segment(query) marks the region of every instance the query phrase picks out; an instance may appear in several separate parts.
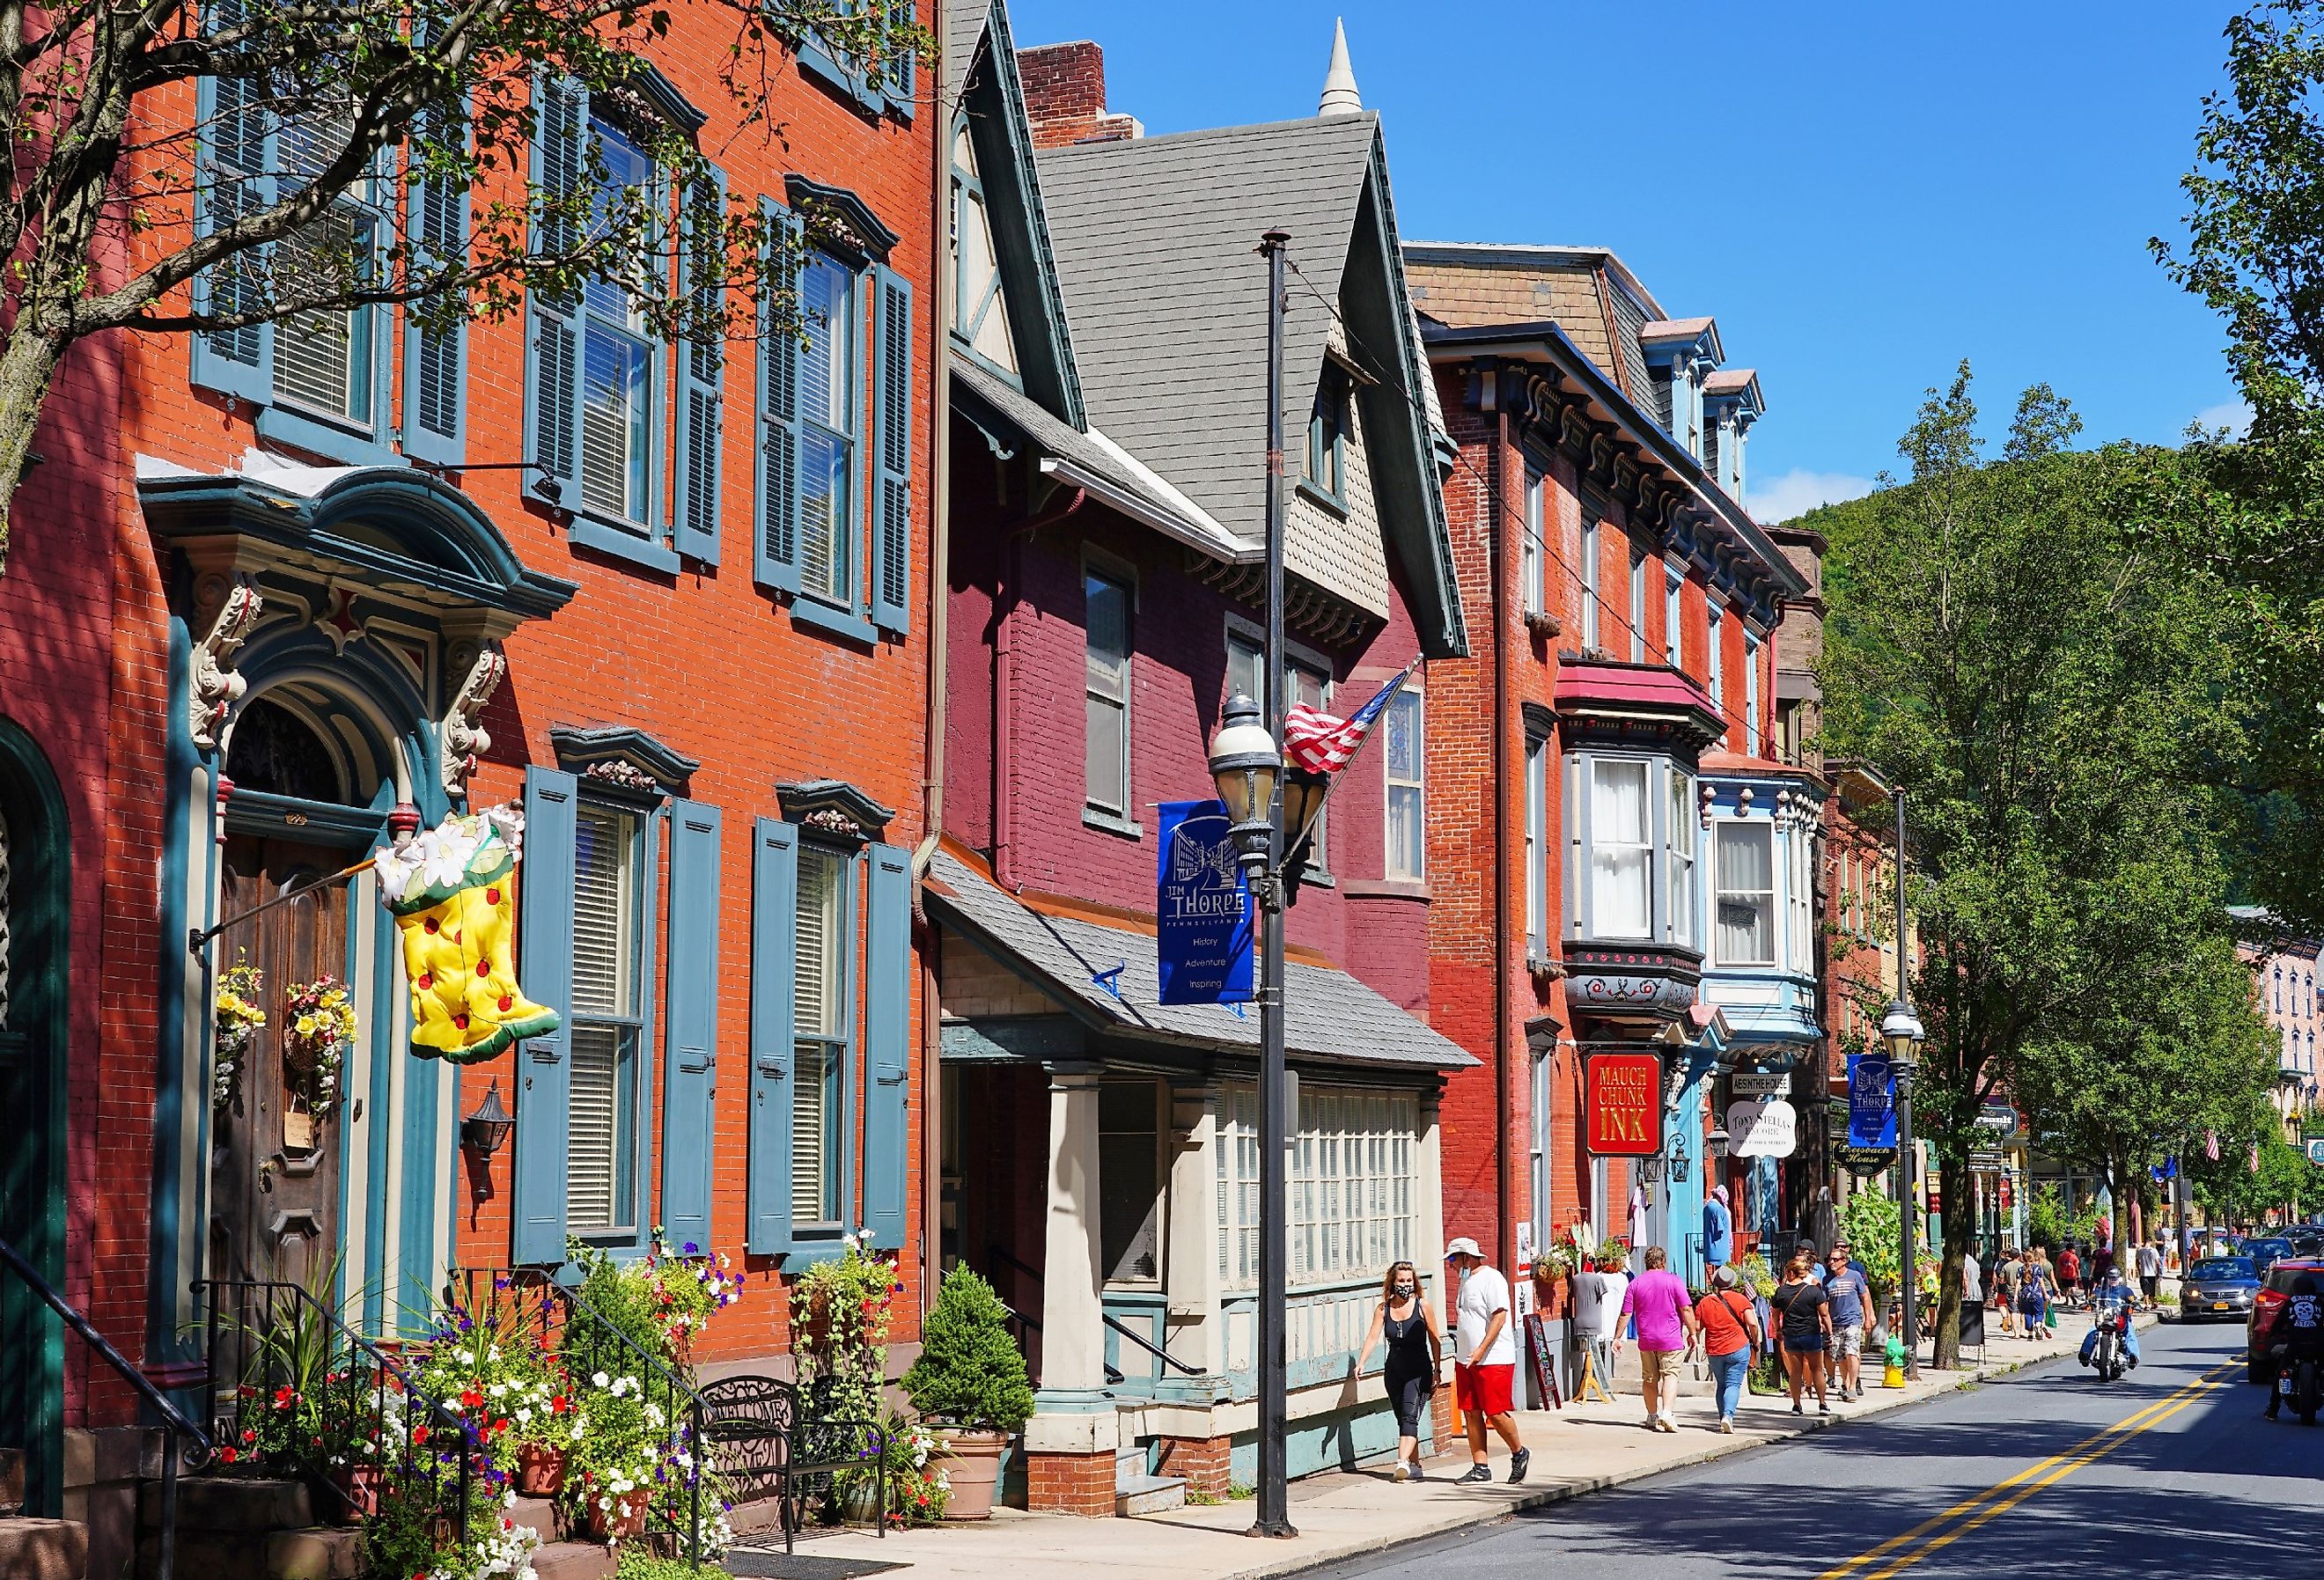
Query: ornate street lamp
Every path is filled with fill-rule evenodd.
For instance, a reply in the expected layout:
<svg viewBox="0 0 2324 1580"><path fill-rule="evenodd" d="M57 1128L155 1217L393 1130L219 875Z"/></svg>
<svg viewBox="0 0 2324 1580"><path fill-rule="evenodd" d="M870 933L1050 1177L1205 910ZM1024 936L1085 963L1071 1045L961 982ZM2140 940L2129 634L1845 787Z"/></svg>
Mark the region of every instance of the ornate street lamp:
<svg viewBox="0 0 2324 1580"><path fill-rule="evenodd" d="M1211 744L1208 765L1231 827L1242 864L1254 880L1254 891L1268 863L1277 783L1281 775L1282 759L1278 746L1262 721L1257 702L1239 692L1227 700L1221 727Z"/></svg>
<svg viewBox="0 0 2324 1580"><path fill-rule="evenodd" d="M1902 1258L1901 1266L1903 1333L1908 1377L1917 1378L1917 1236L1919 1211L1914 1190L1915 1154L1912 1126L1912 1091L1924 1029L1909 1001L1910 958L1906 945L1906 882L1904 826L1904 792L1901 787L1893 791L1895 822L1897 995L1884 1013L1880 1030L1889 1055L1896 1092Z"/></svg>

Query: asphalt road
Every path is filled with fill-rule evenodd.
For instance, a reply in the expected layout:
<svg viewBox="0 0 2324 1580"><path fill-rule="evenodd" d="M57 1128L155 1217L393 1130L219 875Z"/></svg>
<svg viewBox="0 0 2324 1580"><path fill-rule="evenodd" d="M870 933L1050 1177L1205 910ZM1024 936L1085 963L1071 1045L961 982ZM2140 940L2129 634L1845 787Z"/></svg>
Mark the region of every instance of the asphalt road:
<svg viewBox="0 0 2324 1580"><path fill-rule="evenodd" d="M2230 1576L2324 1574L2324 1427L2264 1420L2264 1391L2242 1381L2241 1327L2163 1325L2141 1335L2145 1363L2123 1381L2103 1385L2070 1358L1917 1406L1530 1512L1506 1523L1314 1571L1323 1576L1423 1575L1437 1580L1584 1573L1595 1580L1703 1580L1731 1576L1782 1576L1785 1580L1955 1580L2168 1573Z"/></svg>

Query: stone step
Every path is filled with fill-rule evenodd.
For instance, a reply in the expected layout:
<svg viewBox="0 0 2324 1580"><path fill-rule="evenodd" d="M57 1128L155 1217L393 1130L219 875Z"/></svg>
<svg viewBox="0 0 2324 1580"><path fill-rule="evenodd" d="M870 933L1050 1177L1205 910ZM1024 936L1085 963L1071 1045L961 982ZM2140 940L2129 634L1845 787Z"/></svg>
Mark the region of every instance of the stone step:
<svg viewBox="0 0 2324 1580"><path fill-rule="evenodd" d="M549 1498L521 1496L501 1511L518 1525L530 1528L539 1533L544 1543L554 1541L567 1533L555 1500Z"/></svg>
<svg viewBox="0 0 2324 1580"><path fill-rule="evenodd" d="M364 1529L354 1527L318 1527L272 1532L265 1539L265 1580L355 1580L363 1574L365 1546Z"/></svg>
<svg viewBox="0 0 2324 1580"><path fill-rule="evenodd" d="M317 1523L309 1491L304 1483L293 1481L199 1476L181 1478L178 1485L176 1517L178 1532L259 1533L310 1528ZM140 1529L149 1532L159 1529L160 1487L158 1482L147 1482L141 1492Z"/></svg>
<svg viewBox="0 0 2324 1580"><path fill-rule="evenodd" d="M613 1548L588 1542L549 1541L533 1552L530 1562L535 1580L608 1580L615 1573L619 1560Z"/></svg>
<svg viewBox="0 0 2324 1580"><path fill-rule="evenodd" d="M0 1519L0 1575L9 1580L87 1580L88 1557L88 1528L77 1521L31 1519L14 1516Z"/></svg>
<svg viewBox="0 0 2324 1580"><path fill-rule="evenodd" d="M25 1456L22 1448L0 1447L0 1518L21 1513L25 1495Z"/></svg>
<svg viewBox="0 0 2324 1580"><path fill-rule="evenodd" d="M1118 1517L1133 1517L1173 1511L1185 1506L1186 1483L1184 1479L1139 1474L1118 1474L1115 1487L1115 1511Z"/></svg>
<svg viewBox="0 0 2324 1580"><path fill-rule="evenodd" d="M180 1580L356 1580L364 1572L365 1533L360 1527L324 1526L274 1530L263 1533L239 1531L180 1531L175 1545L172 1568ZM135 1571L138 1580L150 1580L159 1571L159 1535L150 1530L139 1538ZM14 1575L1 1566L0 1575Z"/></svg>

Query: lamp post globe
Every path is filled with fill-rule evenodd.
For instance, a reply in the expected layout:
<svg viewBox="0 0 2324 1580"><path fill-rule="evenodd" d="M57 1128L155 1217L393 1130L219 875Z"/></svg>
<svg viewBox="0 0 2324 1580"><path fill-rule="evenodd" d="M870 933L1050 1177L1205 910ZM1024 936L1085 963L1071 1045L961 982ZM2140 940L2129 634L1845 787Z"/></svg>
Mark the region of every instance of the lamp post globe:
<svg viewBox="0 0 2324 1580"><path fill-rule="evenodd" d="M1924 1027L1910 1005L1900 998L1888 1005L1880 1022L1880 1032L1887 1049L1892 1065L1900 1076L1908 1077L1916 1062L1918 1048L1925 1037Z"/></svg>
<svg viewBox="0 0 2324 1580"><path fill-rule="evenodd" d="M1221 725L1211 744L1208 764L1223 807L1242 846L1250 849L1252 831L1263 832L1268 827L1282 759L1277 744L1262 722L1257 702L1239 692L1226 703Z"/></svg>

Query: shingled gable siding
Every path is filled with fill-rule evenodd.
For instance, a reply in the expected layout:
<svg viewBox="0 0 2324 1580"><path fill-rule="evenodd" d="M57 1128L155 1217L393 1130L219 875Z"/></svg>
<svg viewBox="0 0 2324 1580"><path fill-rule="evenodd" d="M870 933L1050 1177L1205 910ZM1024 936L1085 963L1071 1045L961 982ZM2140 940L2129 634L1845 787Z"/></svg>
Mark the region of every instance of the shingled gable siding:
<svg viewBox="0 0 2324 1580"><path fill-rule="evenodd" d="M927 623L871 651L805 631L751 579L752 444L752 358L728 356L723 437L724 563L660 577L571 546L558 524L524 497L529 480L514 472L471 471L460 482L530 568L581 584L574 601L554 618L523 625L505 645L511 672L483 716L493 746L470 787L475 805L503 802L520 793L527 764L555 764L550 727L572 723L634 725L702 762L687 794L718 810L717 1062L710 1210L711 1241L743 1263L752 940L752 835L757 818L777 815L774 785L828 775L845 778L899 813L884 837L908 849L921 838ZM124 919L109 931L106 1040L139 1073L102 1078L148 1114L156 1032L153 852L164 843L155 797L171 668L165 596L180 568L159 562L125 467L133 452L209 473L238 466L255 440L246 415L189 384L183 338L120 341L117 365L68 369L67 380L96 399L137 391L134 407L111 408L119 452L88 440L44 446L51 455L109 454L115 464L98 502L69 513L111 554L112 609L122 623L109 672L140 679L112 702L111 728L138 793L128 797L85 847L118 874L104 910ZM871 123L777 60L762 107L787 133L779 146L734 134L734 109L718 80L729 40L681 16L652 55L654 64L712 118L701 145L717 152L733 194L781 193L791 171L851 189L902 236L889 263L915 287L917 346L933 344L931 192L942 115ZM469 458L478 463L513 460L524 421L522 315L469 330ZM478 1201L466 1167L438 1185L464 1266L493 1267L510 1260L512 1150L493 1156ZM696 1354L706 1360L778 1357L788 1348L787 1297L770 1261L754 1257L745 1299L719 1317ZM99 1273L110 1314L144 1298L143 1211L124 1206ZM931 445L924 426L913 437L912 601L925 598ZM111 1120L119 1151L75 1178L150 1179L152 1148L142 1121ZM915 1335L921 1268L915 1204L896 1308L899 1361ZM15 671L5 629L12 590L48 587L30 531L0 591L0 665ZM512 1055L459 1073L460 1112L472 1110L496 1076L505 1103L521 1108ZM77 685L46 655L34 661L64 696L104 697L103 677ZM907 1201L918 1201L919 1102L908 1104ZM910 394L918 425L932 407L932 359L922 350ZM904 1043L918 1062L918 974L915 971ZM112 1320L106 1331L134 1356L140 1325ZM653 1025L667 1024L666 973L655 971ZM100 1079L102 1062L76 1057L76 1078ZM69 634L101 651L105 637L84 624ZM650 880L667 896L668 858ZM659 1142L662 1093L649 1108ZM507 199L509 189L487 189L478 201ZM663 1176L659 1145L647 1178ZM74 740L61 723L46 738Z"/></svg>
<svg viewBox="0 0 2324 1580"><path fill-rule="evenodd" d="M1060 525L1041 531L1023 550L1024 597L1016 618L1014 747L998 789L1011 799L1011 878L1025 887L1151 913L1155 906L1154 804L1212 793L1204 761L1225 679L1227 616L1255 614L1186 572L1184 550L1091 501ZM991 644L1001 548L1023 505L995 505L994 458L982 440L955 434L946 789L946 826L967 843L990 846L994 777ZM1382 873L1385 810L1381 758L1375 748L1333 799L1332 866L1339 886L1305 890L1291 915L1290 940L1320 950L1401 1007L1425 1015L1428 1001L1424 906L1412 898L1351 894ZM1135 839L1084 822L1082 562L1085 544L1136 568L1139 597L1132 671L1130 777L1133 814L1148 832ZM1335 699L1354 707L1417 650L1400 588L1391 587L1391 619L1364 651L1335 652ZM1022 500L1021 476L1011 478L1009 499Z"/></svg>

